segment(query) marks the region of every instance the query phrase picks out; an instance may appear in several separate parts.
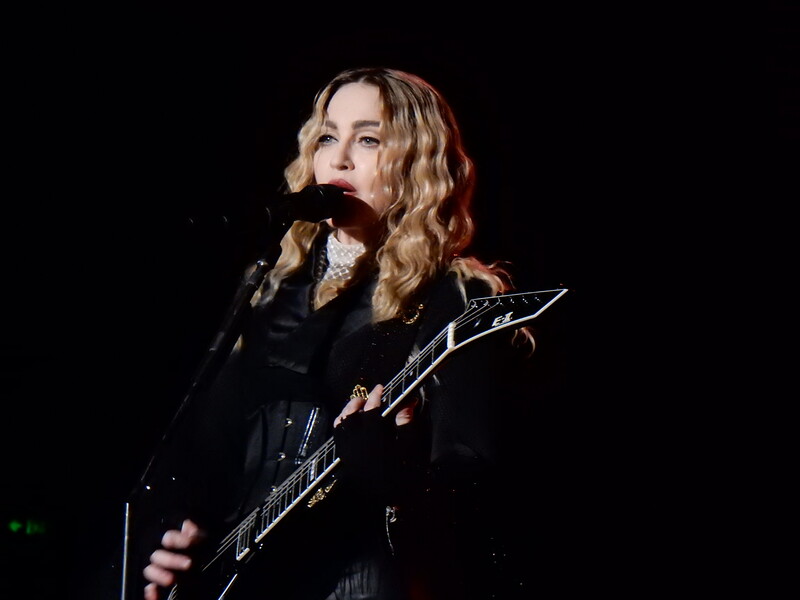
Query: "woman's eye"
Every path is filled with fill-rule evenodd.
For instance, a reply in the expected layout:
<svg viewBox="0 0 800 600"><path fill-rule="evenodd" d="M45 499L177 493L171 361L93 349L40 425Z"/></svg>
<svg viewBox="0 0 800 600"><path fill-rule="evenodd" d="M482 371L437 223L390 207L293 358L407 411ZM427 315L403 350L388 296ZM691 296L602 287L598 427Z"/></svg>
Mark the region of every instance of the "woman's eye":
<svg viewBox="0 0 800 600"><path fill-rule="evenodd" d="M321 145L325 145L333 142L335 139L334 137L328 134L322 134L318 139L318 144Z"/></svg>
<svg viewBox="0 0 800 600"><path fill-rule="evenodd" d="M363 144L369 146L376 146L380 144L380 140L374 137L368 136L362 136L359 141Z"/></svg>

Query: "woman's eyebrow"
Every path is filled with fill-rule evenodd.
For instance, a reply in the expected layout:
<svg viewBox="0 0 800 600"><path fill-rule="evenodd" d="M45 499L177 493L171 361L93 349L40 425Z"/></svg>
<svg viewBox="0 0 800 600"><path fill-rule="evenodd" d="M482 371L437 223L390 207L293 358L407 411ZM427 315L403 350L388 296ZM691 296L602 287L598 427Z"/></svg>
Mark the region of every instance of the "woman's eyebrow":
<svg viewBox="0 0 800 600"><path fill-rule="evenodd" d="M380 128L380 121L370 120L358 120L353 123L353 129L370 128Z"/></svg>
<svg viewBox="0 0 800 600"><path fill-rule="evenodd" d="M372 120L357 120L353 122L352 129L373 128L380 128L380 121ZM325 127L332 129L338 129L336 123L330 120L326 120L324 123Z"/></svg>

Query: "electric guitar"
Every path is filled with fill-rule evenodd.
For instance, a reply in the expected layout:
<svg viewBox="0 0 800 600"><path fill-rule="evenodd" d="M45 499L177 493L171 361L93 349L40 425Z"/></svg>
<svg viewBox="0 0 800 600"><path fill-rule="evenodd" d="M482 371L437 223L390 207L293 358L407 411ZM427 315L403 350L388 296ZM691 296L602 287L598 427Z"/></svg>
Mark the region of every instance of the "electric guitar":
<svg viewBox="0 0 800 600"><path fill-rule="evenodd" d="M310 507L325 498L335 483L332 473L340 463L332 436L299 467L253 511L220 541L215 553L204 563L200 577L204 584L187 589L179 583L171 588L168 600L224 600L234 595L238 579L245 577L248 565L268 543L267 537L296 507L304 505ZM446 326L430 343L408 362L404 367L384 388L382 399L382 417L388 415L430 374L454 351L482 337L507 328L517 328L540 315L569 290L564 288L471 299L464 313Z"/></svg>

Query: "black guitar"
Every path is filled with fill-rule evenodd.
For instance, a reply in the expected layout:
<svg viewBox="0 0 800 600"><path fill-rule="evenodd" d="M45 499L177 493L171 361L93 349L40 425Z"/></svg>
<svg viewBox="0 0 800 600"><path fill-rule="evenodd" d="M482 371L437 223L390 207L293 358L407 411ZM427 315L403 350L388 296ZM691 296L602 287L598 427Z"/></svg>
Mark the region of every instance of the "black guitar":
<svg viewBox="0 0 800 600"><path fill-rule="evenodd" d="M222 540L213 556L205 562L202 570L200 592L177 585L170 590L169 600L223 600L233 593L240 578L246 577L247 566L265 545L269 534L298 506L313 506L331 492L335 479L332 474L339 462L333 438L330 438L257 507ZM568 290L563 288L472 299L463 314L451 322L394 377L384 388L382 399L382 416L388 415L451 353L471 342L502 329L519 327L540 315Z"/></svg>

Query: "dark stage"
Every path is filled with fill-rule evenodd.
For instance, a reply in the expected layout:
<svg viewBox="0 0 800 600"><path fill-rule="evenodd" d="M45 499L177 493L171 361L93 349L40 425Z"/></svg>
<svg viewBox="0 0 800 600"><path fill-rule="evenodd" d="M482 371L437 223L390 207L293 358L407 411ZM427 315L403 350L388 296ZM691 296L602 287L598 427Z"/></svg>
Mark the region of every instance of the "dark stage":
<svg viewBox="0 0 800 600"><path fill-rule="evenodd" d="M687 467L704 414L679 393L681 370L655 359L684 349L673 337L687 326L687 309L671 295L704 277L703 264L684 260L692 248L705 249L705 218L717 210L711 189L722 181L734 191L749 185L729 157L731 139L756 135L745 119L730 130L732 108L718 102L740 71L752 76L763 64L707 47L708 36L686 26L676 43L674 16L632 27L598 6L584 13L552 8L537 13L470 20L463 29L441 19L359 24L361 18L321 16L314 25L296 22L286 34L273 18L204 13L116 14L96 28L77 15L30 15L20 19L19 40L10 68L13 110L6 114L13 138L2 237L4 292L2 355L3 426L0 555L8 583L23 590L6 598L105 598L118 571L125 501L137 483L224 314L244 268L259 249L236 225L278 195L283 171L317 88L348 66L383 65L416 72L438 87L453 105L479 176L474 210L479 229L471 251L484 260L508 260L519 291L568 287L568 298L549 315L558 337L548 368L558 393L544 406L531 396L526 413L508 416L530 422L530 454L521 462L526 473L509 493L530 556L529 597L575 597L588 591L620 597L653 598L672 589L680 575L699 568L692 558L677 558L673 550L686 533L686 514L702 484ZM788 145L798 133L775 117L765 133ZM794 84L777 69L767 73L775 99ZM700 531L689 554L710 543ZM771 16L797 15L776 5ZM779 57L781 44L759 49Z"/></svg>

